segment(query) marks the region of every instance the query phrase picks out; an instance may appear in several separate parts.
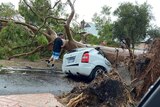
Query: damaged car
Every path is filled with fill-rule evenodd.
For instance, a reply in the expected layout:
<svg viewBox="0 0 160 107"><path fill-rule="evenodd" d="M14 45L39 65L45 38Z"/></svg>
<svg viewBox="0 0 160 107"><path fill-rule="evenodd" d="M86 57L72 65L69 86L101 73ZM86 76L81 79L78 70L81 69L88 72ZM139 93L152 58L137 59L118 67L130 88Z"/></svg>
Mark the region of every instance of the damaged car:
<svg viewBox="0 0 160 107"><path fill-rule="evenodd" d="M74 49L65 54L63 58L62 69L63 72L68 75L82 76L86 76L89 81L92 81L98 73L103 72L110 72L112 68L111 65L111 64L105 57L101 50L102 49L96 48L77 48L75 49Z"/></svg>

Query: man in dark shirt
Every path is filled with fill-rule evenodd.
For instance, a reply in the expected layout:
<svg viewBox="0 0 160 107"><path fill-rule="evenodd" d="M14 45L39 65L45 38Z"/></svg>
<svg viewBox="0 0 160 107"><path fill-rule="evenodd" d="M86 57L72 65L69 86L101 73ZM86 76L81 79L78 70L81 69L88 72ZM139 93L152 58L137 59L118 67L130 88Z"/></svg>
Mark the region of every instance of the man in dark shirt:
<svg viewBox="0 0 160 107"><path fill-rule="evenodd" d="M64 47L64 44L62 40L63 36L63 33L58 33L58 37L54 40L53 44L53 48L52 55L48 61L48 65L52 64L51 65L53 68L54 66L55 60L58 60L60 55L61 49L62 48Z"/></svg>

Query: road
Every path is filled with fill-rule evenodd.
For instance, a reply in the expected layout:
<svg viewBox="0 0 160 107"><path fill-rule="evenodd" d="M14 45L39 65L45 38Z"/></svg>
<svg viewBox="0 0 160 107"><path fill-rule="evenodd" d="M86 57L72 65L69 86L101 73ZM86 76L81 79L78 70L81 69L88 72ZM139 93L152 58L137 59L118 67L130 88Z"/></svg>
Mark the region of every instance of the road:
<svg viewBox="0 0 160 107"><path fill-rule="evenodd" d="M41 73L31 73L33 72L27 73L21 72L17 73L17 72L15 73L6 73L0 74L0 95L4 95L19 94L24 94L41 93L51 93L55 95L60 95L65 92L70 92L68 91L72 90L75 85L78 85L78 82L76 82L67 78L65 78L63 74L59 73L49 73L45 72ZM137 54L140 54L144 51L139 50L136 50ZM108 48L108 50L112 51L116 49L114 48ZM44 61L42 64L44 65ZM28 63L24 65L26 65L29 63L27 62ZM120 51L122 51L121 48ZM125 53L124 51L123 55ZM12 69L13 68L9 69L12 70ZM45 71L43 70L42 70L40 71ZM127 51L126 49L125 51ZM10 63L9 65L11 65Z"/></svg>
<svg viewBox="0 0 160 107"><path fill-rule="evenodd" d="M55 95L60 95L65 92L69 92L74 86L74 81L69 81L68 78L64 78L66 77L62 74L52 73L11 73L7 74L0 74L0 95L4 95L19 94L24 94L41 93L51 93Z"/></svg>

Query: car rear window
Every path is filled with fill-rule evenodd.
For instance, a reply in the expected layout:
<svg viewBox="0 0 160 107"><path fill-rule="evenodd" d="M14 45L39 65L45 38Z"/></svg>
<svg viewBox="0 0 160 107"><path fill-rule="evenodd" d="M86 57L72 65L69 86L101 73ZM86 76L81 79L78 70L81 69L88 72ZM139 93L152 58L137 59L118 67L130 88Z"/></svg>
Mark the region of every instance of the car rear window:
<svg viewBox="0 0 160 107"><path fill-rule="evenodd" d="M72 50L71 50L67 52L67 54L80 51L86 50L86 48L77 48Z"/></svg>
<svg viewBox="0 0 160 107"><path fill-rule="evenodd" d="M75 49L68 51L67 54L75 52L77 52L77 50Z"/></svg>

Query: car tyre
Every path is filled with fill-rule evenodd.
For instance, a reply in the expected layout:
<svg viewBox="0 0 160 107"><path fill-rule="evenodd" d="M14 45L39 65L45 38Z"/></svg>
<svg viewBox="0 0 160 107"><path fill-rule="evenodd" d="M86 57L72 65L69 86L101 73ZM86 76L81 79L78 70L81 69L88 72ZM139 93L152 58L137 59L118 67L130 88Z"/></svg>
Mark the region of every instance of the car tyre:
<svg viewBox="0 0 160 107"><path fill-rule="evenodd" d="M95 78L98 73L104 71L104 68L100 67L95 67L91 72L88 78L89 83L90 82Z"/></svg>

